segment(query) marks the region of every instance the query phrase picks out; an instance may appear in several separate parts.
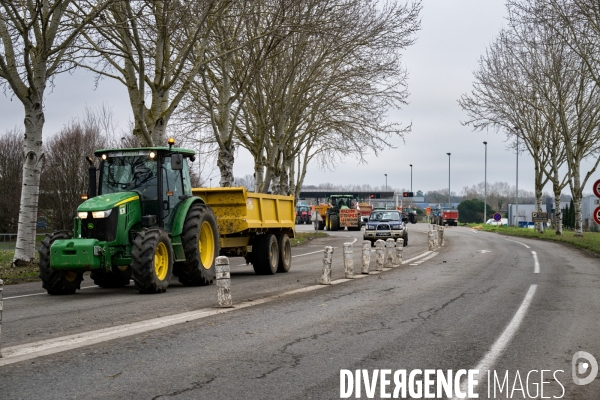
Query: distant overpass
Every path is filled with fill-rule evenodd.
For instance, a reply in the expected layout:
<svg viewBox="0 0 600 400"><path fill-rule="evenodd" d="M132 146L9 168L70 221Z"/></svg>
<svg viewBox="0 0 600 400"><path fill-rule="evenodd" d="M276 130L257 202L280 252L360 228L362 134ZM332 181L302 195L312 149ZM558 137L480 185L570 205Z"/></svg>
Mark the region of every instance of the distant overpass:
<svg viewBox="0 0 600 400"><path fill-rule="evenodd" d="M302 190L299 195L299 199L314 199L323 200L328 197L332 195L352 195L356 197L361 200L389 199L394 200L394 192L392 191L387 192L371 191L366 192L362 191L327 191L320 189L316 190Z"/></svg>

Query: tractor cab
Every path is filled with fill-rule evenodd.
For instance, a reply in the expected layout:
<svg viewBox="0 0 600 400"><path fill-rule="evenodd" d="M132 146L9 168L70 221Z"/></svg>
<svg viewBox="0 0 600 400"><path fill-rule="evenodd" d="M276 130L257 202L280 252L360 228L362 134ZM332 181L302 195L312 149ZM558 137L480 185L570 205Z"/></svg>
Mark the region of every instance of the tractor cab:
<svg viewBox="0 0 600 400"><path fill-rule="evenodd" d="M99 150L94 153L100 158L98 196L105 198L108 194L123 193L130 193L139 199L142 219L142 226L158 226L162 228L172 225L172 220L177 208L182 201L192 196L192 190L189 172L187 164L189 157L193 162L194 154L191 150L162 147L138 148L122 150ZM95 191L95 180L90 180L90 188L88 196L93 198Z"/></svg>

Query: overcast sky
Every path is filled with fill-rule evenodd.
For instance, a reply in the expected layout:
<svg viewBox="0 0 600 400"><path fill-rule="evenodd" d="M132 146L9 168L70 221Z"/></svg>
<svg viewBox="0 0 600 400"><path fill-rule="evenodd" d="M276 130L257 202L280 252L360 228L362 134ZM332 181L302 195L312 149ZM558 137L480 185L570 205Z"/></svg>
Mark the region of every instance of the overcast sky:
<svg viewBox="0 0 600 400"><path fill-rule="evenodd" d="M410 169L409 164L413 164L413 192L448 188L448 157L446 153L450 152L451 191L459 194L464 186L471 186L484 180L484 141L488 142L487 182L505 181L514 186L516 177L516 157L514 152L507 149L506 136L502 133L472 132L471 128L460 124L467 117L456 102L460 95L470 91L478 58L504 25L506 12L503 0L423 0L422 28L418 35L417 43L405 53L404 62L409 72L409 105L402 110L390 112L390 119L405 124L412 122L412 132L405 137L405 141L395 139L395 148L385 151L376 158L373 154L367 158L368 164L357 164L356 160L346 160L333 171L323 171L314 166L309 168L304 184L316 184L320 183L385 185L385 173L388 187L403 189L410 189ZM85 71L57 78L55 89L47 91L44 134L45 138L57 131L70 119L82 115L85 107L95 108L104 103L111 105L116 122L124 129L132 118L126 92L120 83L105 78L94 91L93 76ZM6 96L0 94L0 132L22 125L23 111L17 98L11 100L8 91ZM534 189L533 164L531 158L526 154L519 157L519 188L530 190ZM240 150L234 166L235 177L254 173L251 156ZM584 192L591 193L593 180L586 185ZM587 172L591 165L586 162L581 170ZM213 182L219 181L215 171ZM600 178L598 173L592 178Z"/></svg>

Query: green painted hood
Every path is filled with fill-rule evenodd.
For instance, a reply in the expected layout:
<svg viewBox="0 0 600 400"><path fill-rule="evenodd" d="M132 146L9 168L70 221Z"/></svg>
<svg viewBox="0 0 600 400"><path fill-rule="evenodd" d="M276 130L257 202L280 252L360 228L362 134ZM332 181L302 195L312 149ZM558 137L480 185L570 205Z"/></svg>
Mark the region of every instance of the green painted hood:
<svg viewBox="0 0 600 400"><path fill-rule="evenodd" d="M133 201L139 200L139 195L135 192L120 192L118 193L114 193L102 195L97 196L87 200L80 205L77 210L78 212L83 211L85 212L109 210L119 205L127 203Z"/></svg>

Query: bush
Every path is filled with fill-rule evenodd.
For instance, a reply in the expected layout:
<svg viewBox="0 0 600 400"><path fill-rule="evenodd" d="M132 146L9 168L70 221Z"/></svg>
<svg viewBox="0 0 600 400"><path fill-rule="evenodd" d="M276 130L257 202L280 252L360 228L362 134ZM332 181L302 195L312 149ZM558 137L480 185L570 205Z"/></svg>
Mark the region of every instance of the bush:
<svg viewBox="0 0 600 400"><path fill-rule="evenodd" d="M483 222L484 216L484 202L478 199L463 200L458 206L459 215L459 219L461 223L474 223ZM488 215L495 213L488 203L486 212L487 211Z"/></svg>

